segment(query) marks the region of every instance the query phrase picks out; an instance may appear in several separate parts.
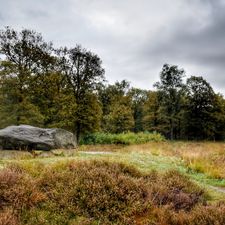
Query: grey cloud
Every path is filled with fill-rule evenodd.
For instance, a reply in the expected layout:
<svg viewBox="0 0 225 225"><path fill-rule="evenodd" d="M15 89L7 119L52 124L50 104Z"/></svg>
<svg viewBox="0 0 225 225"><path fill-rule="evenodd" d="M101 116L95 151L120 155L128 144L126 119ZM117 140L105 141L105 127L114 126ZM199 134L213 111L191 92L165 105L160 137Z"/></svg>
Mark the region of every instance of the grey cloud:
<svg viewBox="0 0 225 225"><path fill-rule="evenodd" d="M22 0L18 1L12 0L0 0L0 27L8 25L19 30L23 27L34 29L42 33L45 39L50 40L57 46L65 45L71 47L78 43L85 47L97 53L102 58L104 66L106 70L106 77L111 82L117 80L126 79L131 81L132 85L143 88L152 88L152 84L159 79L159 73L164 63L176 64L185 69L188 75L201 75L211 82L215 90L225 93L223 87L225 84L225 25L225 0L172 0L160 0L156 1L152 0L125 0L121 1L117 0L67 0L63 1L59 0L42 0L38 1Z"/></svg>
<svg viewBox="0 0 225 225"><path fill-rule="evenodd" d="M4 18L1 12L0 14L0 21L4 21Z"/></svg>
<svg viewBox="0 0 225 225"><path fill-rule="evenodd" d="M28 18L32 17L39 18L48 18L49 14L48 16L48 13L42 10L28 9L29 10L24 10L24 12Z"/></svg>
<svg viewBox="0 0 225 225"><path fill-rule="evenodd" d="M159 63L167 62L182 65L187 71L188 74L203 75L206 79L210 81L217 90L224 93L223 88L225 84L225 13L224 15L225 5L223 1L208 1L208 5L205 6L202 2L201 8L199 8L199 13L202 9L207 11L204 25L203 26L195 22L195 17L189 17L183 20L182 19L178 20L174 27L172 25L168 31L161 31L161 35L156 37L153 45L145 43L142 47L143 58L149 58L149 60L153 60L154 64L159 66ZM191 67L190 72L186 69Z"/></svg>

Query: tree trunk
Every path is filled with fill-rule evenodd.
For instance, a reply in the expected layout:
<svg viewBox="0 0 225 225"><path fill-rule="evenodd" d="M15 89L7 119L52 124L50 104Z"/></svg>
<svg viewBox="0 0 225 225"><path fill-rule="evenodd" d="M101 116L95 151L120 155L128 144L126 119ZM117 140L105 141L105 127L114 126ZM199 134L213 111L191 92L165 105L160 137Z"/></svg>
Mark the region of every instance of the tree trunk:
<svg viewBox="0 0 225 225"><path fill-rule="evenodd" d="M174 132L173 121L174 120L170 119L170 139L173 140L174 138Z"/></svg>
<svg viewBox="0 0 225 225"><path fill-rule="evenodd" d="M80 123L77 123L75 127L76 127L75 136L76 136L77 144L79 145L81 134L81 128Z"/></svg>

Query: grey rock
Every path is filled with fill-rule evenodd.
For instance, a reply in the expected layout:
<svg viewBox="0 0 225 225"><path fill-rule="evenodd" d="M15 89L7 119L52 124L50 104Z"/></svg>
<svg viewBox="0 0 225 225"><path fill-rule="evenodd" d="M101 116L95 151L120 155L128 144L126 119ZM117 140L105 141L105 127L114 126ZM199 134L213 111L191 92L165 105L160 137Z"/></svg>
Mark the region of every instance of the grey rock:
<svg viewBox="0 0 225 225"><path fill-rule="evenodd" d="M35 127L28 125L21 125L19 126L9 126L5 128L0 130L0 149L5 149L28 150L47 150L63 148L69 149L74 148L78 145L75 137L72 133L62 129L55 128L51 129L47 129Z"/></svg>

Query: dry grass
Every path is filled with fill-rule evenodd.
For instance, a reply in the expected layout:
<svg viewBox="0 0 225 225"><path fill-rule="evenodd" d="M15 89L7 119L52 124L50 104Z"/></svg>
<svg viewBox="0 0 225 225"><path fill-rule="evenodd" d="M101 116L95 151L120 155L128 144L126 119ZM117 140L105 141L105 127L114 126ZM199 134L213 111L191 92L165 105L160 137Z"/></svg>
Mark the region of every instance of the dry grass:
<svg viewBox="0 0 225 225"><path fill-rule="evenodd" d="M164 142L156 143L152 142L154 143L150 143L142 145L135 145L124 147L124 151L129 152L135 152L150 153L157 156L163 156L176 157L182 160L188 168L197 172L203 173L207 175L208 177L218 179L225 179L225 143L219 142Z"/></svg>
<svg viewBox="0 0 225 225"><path fill-rule="evenodd" d="M21 152L19 152L17 157L14 152L5 151L0 153L0 157L4 155L4 156L0 162L0 168L4 163L11 162L20 161L21 159L25 161L41 161L44 163L49 163L61 160L70 159L77 159L77 160L89 158L101 158L129 163L133 164L142 169L152 169L154 162L157 170L160 166L169 169L170 165L175 168L177 163L189 170L198 173L202 173L211 179L225 179L225 143L220 142L152 142L145 144L124 146L122 145L83 145L78 148L79 153L75 150L60 150L49 152L39 152L35 155L28 154ZM108 152L113 154L103 155L88 155L81 154L83 151L88 152ZM152 159L152 167L147 165L151 164L150 156ZM177 161L174 163L171 161Z"/></svg>

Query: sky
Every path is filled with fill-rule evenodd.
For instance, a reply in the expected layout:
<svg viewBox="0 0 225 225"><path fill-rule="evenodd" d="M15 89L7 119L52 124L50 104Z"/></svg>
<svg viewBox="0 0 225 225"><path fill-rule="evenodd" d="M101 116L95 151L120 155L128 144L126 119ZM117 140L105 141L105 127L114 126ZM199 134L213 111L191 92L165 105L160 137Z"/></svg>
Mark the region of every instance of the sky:
<svg viewBox="0 0 225 225"><path fill-rule="evenodd" d="M225 0L37 0L0 0L0 29L9 26L19 31L24 28L32 29L41 33L46 41L52 41L56 47L64 46L73 47L77 44L81 44L85 48L97 54L102 59L105 70L106 79L111 83L125 79L131 82L131 86L146 89L153 89L153 84L159 80L159 74L164 63L172 64L184 69L187 77L193 76L202 76L211 84L215 91L225 94Z"/></svg>

